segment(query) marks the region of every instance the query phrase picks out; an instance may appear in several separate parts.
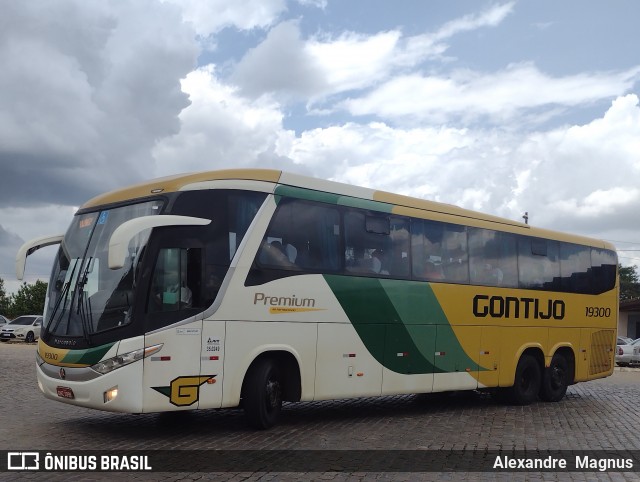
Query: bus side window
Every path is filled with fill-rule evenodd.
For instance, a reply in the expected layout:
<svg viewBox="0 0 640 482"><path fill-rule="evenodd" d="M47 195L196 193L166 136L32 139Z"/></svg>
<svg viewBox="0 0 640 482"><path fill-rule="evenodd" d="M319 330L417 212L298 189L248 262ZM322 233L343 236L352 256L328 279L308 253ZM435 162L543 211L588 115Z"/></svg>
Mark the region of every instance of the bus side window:
<svg viewBox="0 0 640 482"><path fill-rule="evenodd" d="M613 251L603 249L591 248L592 270L594 281L594 294L599 294L610 290L615 287L617 272L617 260L616 253Z"/></svg>
<svg viewBox="0 0 640 482"><path fill-rule="evenodd" d="M271 276L282 276L274 270L303 273L312 272L337 272L340 267L339 253L340 237L340 213L334 206L318 203L287 198L280 203L271 221L256 257L256 264Z"/></svg>
<svg viewBox="0 0 640 482"><path fill-rule="evenodd" d="M591 249L588 247L570 243L560 243L560 262L561 290L567 292L588 294L593 292L592 281L591 258Z"/></svg>
<svg viewBox="0 0 640 482"><path fill-rule="evenodd" d="M522 236L518 238L518 253L519 287L527 289L554 290L559 289L560 264L558 260L559 252L558 242Z"/></svg>
<svg viewBox="0 0 640 482"><path fill-rule="evenodd" d="M392 277L398 277L402 278L409 277L410 273L410 258L409 253L410 249L409 220L404 218L392 217L390 234L391 240L390 252L388 258L388 271Z"/></svg>
<svg viewBox="0 0 640 482"><path fill-rule="evenodd" d="M412 219L411 224L411 237L412 265L413 277L419 279L424 279L430 281L441 281L445 280L443 268L443 261L442 242L445 223L427 221L418 219Z"/></svg>
<svg viewBox="0 0 640 482"><path fill-rule="evenodd" d="M381 215L373 215L361 210L353 209L345 213L344 219L345 229L345 264L346 272L350 274L373 276L389 276L391 243L391 227L389 217Z"/></svg>
<svg viewBox="0 0 640 482"><path fill-rule="evenodd" d="M448 224L444 224L442 236L442 268L446 282L469 284L469 269L467 243L467 229L463 226Z"/></svg>
<svg viewBox="0 0 640 482"><path fill-rule="evenodd" d="M381 213L372 212L356 209L350 209L344 214L345 236L345 270L347 274L400 278L409 278L410 268L409 245L409 222L407 218L391 216Z"/></svg>
<svg viewBox="0 0 640 482"><path fill-rule="evenodd" d="M164 248L159 250L156 264L152 280L152 286L148 303L148 312L163 312L183 310L200 305L201 279L201 249Z"/></svg>
<svg viewBox="0 0 640 482"><path fill-rule="evenodd" d="M518 279L516 249L516 237L509 233L499 232L491 230L475 228L469 228L469 251L471 283L479 285L513 287L518 287Z"/></svg>

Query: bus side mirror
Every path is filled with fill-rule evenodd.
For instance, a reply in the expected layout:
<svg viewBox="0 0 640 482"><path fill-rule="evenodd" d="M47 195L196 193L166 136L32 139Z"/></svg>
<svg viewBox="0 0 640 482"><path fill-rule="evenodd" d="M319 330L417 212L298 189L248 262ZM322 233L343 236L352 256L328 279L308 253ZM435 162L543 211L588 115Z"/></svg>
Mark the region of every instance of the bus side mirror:
<svg viewBox="0 0 640 482"><path fill-rule="evenodd" d="M53 236L40 237L29 241L23 244L18 251L16 258L16 276L18 280L22 280L24 276L24 272L26 263L26 258L38 250L44 247L61 243L63 239L64 235L57 235Z"/></svg>
<svg viewBox="0 0 640 482"><path fill-rule="evenodd" d="M156 227L169 226L187 226L208 225L212 221L208 219L176 215L153 215L135 218L123 223L114 230L109 240L108 259L109 268L113 270L122 268L128 253L128 248L130 240L144 230Z"/></svg>

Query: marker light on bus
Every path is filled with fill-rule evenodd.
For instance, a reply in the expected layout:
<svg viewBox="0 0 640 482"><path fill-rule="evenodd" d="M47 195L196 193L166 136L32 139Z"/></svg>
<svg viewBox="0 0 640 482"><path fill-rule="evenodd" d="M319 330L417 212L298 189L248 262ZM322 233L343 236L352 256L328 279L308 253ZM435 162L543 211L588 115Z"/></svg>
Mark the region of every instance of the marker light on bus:
<svg viewBox="0 0 640 482"><path fill-rule="evenodd" d="M90 367L94 370L102 374L105 374L151 355L158 352L162 348L163 344L160 344L149 347L143 348L116 356L100 362Z"/></svg>
<svg viewBox="0 0 640 482"><path fill-rule="evenodd" d="M117 397L118 393L118 387L116 386L104 392L103 396L104 402L105 403L107 403L113 400Z"/></svg>

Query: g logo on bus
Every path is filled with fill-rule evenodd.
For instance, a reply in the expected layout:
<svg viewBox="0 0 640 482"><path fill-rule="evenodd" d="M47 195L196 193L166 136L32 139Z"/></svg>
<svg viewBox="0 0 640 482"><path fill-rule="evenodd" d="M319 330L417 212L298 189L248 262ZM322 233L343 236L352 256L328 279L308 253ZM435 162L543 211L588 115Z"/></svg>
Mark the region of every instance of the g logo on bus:
<svg viewBox="0 0 640 482"><path fill-rule="evenodd" d="M216 374L207 376L184 376L178 377L171 381L170 386L160 387L150 387L158 392L168 397L171 403L176 406L188 406L193 404L199 400L199 388L206 382L211 383L215 383Z"/></svg>

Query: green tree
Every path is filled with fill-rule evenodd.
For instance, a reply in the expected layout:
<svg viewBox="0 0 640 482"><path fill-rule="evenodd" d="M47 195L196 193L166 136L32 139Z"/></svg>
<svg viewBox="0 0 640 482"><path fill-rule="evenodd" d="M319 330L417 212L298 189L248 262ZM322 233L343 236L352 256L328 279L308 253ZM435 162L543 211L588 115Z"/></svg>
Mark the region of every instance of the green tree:
<svg viewBox="0 0 640 482"><path fill-rule="evenodd" d="M620 301L638 298L640 298L640 276L637 271L637 266L623 267L619 265L620 287Z"/></svg>
<svg viewBox="0 0 640 482"><path fill-rule="evenodd" d="M39 280L32 284L23 283L16 294L11 297L11 303L9 311L9 316L13 318L23 315L32 314L43 314L47 288L48 284Z"/></svg>
<svg viewBox="0 0 640 482"><path fill-rule="evenodd" d="M4 280L0 277L0 314L7 316L9 316L10 307L11 303L11 298L7 294L4 285Z"/></svg>

